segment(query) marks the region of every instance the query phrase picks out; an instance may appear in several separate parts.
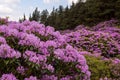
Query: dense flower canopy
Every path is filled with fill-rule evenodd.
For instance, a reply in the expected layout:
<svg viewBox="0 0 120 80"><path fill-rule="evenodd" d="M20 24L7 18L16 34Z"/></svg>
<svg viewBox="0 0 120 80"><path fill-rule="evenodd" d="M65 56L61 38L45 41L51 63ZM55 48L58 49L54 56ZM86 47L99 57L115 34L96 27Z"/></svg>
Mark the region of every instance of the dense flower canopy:
<svg viewBox="0 0 120 80"><path fill-rule="evenodd" d="M111 21L107 21L103 23L101 23L97 25L90 29L82 27L78 27L77 30L73 31L69 33L64 33L67 37L66 41L76 48L82 51L87 51L93 54L97 54L96 53L101 55L105 57L114 57L119 54L120 54L120 29L116 27L115 27L113 23L116 21L112 20L109 20Z"/></svg>
<svg viewBox="0 0 120 80"><path fill-rule="evenodd" d="M29 80L63 80L68 79L66 80L76 79L89 80L90 78L90 73L86 60L82 54L78 54L80 53L70 45L68 43L66 40L67 36L65 35L61 35L59 31L55 31L55 29L54 28L49 26L45 26L34 21L30 22L31 21L25 21L21 23L15 22L9 22L9 21L5 24L0 25L0 62L2 62L1 64L5 66L4 68L0 68L1 74L0 72L1 80L4 80L4 78L8 78L10 80L16 80L20 79Z"/></svg>
<svg viewBox="0 0 120 80"><path fill-rule="evenodd" d="M112 20L103 22L91 28L86 27L83 25L77 26L74 30L56 31L53 27L44 25L34 21L25 21L21 23L17 22L11 22L6 19L2 19L2 24L0 24L0 64L5 67L0 67L0 80L6 80L4 79L13 80L89 80L93 78L93 74L96 75L96 74L90 72L95 72L90 68L100 63L102 65L102 67L98 67L95 69L107 69L103 66L106 66L102 62L97 60L98 63L97 63L93 65L95 59L94 57L92 62L90 57L85 58L87 53L88 56L100 57L102 56L101 60L107 61L111 61L113 70L110 71L114 72L109 74L118 74L115 76L119 76L119 72L114 69L120 69L117 67L112 65L118 65L120 62L119 56L120 52L120 29L113 24L117 21ZM106 79L108 78L103 75L96 79ZM105 62L105 64L109 64L107 63ZM111 69L108 69L106 71Z"/></svg>

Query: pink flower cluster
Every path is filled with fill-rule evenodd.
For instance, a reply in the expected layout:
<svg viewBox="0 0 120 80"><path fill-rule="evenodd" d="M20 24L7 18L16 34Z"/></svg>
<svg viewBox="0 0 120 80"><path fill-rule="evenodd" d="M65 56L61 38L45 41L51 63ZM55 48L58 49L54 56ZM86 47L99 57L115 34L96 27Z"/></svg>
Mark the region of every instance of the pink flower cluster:
<svg viewBox="0 0 120 80"><path fill-rule="evenodd" d="M69 32L71 33L65 33L64 31L64 36L65 34L67 38L66 39L66 40L69 44L73 46L77 49L81 51L87 51L93 54L97 54L96 53L101 55L105 57L114 57L119 54L120 54L120 29L116 27L111 23L114 21L110 20L112 21L107 21L103 23L101 23L97 25L92 28L88 29L90 28L84 28L84 27L74 31Z"/></svg>
<svg viewBox="0 0 120 80"><path fill-rule="evenodd" d="M1 78L1 80L7 79L10 80L17 80L21 79L28 80L59 80L57 79L64 80L69 80L74 79L80 76L80 78L86 80L90 80L90 73L86 60L82 54L78 54L80 53L74 48L70 45L68 43L66 40L68 36L60 34L60 32L55 30L53 27L47 26L47 27L34 21L30 22L31 21L25 21L21 23L15 22L8 22L7 25L1 25L0 28L0 61L2 62L1 64L5 66L5 70L4 68L0 68L1 71L2 69L2 73L0 74ZM66 66L66 68L60 66L62 63L63 65L61 66ZM9 74L11 72L14 74ZM8 74L4 74L7 73L9 73ZM10 65L5 65L8 64ZM27 79L26 77L27 75Z"/></svg>

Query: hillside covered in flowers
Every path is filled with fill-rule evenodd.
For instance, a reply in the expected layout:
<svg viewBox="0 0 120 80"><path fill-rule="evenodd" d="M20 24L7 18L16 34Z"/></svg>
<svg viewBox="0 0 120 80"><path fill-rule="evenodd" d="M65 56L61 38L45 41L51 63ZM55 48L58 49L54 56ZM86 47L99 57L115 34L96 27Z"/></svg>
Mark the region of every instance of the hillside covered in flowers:
<svg viewBox="0 0 120 80"><path fill-rule="evenodd" d="M17 22L9 21L6 19L2 19L1 17L0 22L0 80L119 80L120 78L120 30L119 28L115 26L116 22L115 20L106 21L99 24L91 28L86 27L82 25L79 26L74 29L75 30L56 31L53 27L44 25L34 21L27 21L27 20L21 23Z"/></svg>

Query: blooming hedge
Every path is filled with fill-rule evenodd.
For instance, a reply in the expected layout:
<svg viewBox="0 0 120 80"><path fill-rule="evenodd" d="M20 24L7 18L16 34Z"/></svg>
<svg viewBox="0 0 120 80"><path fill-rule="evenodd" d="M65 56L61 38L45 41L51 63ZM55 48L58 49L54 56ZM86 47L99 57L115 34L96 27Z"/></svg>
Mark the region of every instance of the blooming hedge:
<svg viewBox="0 0 120 80"><path fill-rule="evenodd" d="M119 78L120 72L119 74L120 67L119 69L120 63L120 29L113 24L117 22L114 20L106 21L99 24L91 28L86 27L83 25L81 25L74 29L75 30L55 31L54 27L44 25L34 21L25 21L21 23L17 22L7 21L9 20L0 18L0 80L89 80L91 79L96 80L100 79L101 80L110 80L119 79L120 77Z"/></svg>
<svg viewBox="0 0 120 80"><path fill-rule="evenodd" d="M66 40L66 35L61 35L59 31L55 31L53 27L47 26L45 26L34 21L30 22L31 21L25 21L21 23L15 22L9 22L8 20L8 22L1 25L0 26L0 66L1 64L0 71L0 76L1 76L0 80L46 80L90 80L90 72L87 65L86 60L83 55L79 54L79 52L74 48L70 45L68 43Z"/></svg>
<svg viewBox="0 0 120 80"><path fill-rule="evenodd" d="M67 35L66 41L71 45L77 49L81 51L87 51L91 53L92 54L99 54L103 56L108 58L113 57L115 57L120 54L120 29L114 26L113 23L116 21L112 20L111 21L107 21L103 23L101 23L97 25L90 29L82 27L81 26L79 30L79 27L78 30L73 31L69 33L65 33L66 37Z"/></svg>

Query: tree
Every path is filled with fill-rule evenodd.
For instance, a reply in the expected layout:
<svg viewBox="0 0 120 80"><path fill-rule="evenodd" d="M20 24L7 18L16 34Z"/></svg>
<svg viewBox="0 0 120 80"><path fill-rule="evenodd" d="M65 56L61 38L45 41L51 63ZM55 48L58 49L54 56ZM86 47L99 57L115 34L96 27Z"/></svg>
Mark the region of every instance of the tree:
<svg viewBox="0 0 120 80"><path fill-rule="evenodd" d="M39 22L40 20L40 10L39 12L37 7L33 12L31 17L31 15L30 14L29 19L30 20L32 20L30 21L34 20Z"/></svg>
<svg viewBox="0 0 120 80"><path fill-rule="evenodd" d="M30 13L29 18L29 20L32 21L32 17Z"/></svg>
<svg viewBox="0 0 120 80"><path fill-rule="evenodd" d="M120 21L120 0L116 0L115 7L115 12L116 10L115 14L115 18L119 19L119 23Z"/></svg>
<svg viewBox="0 0 120 80"><path fill-rule="evenodd" d="M40 21L41 23L46 24L47 19L49 15L49 12L46 10L48 9L44 10L41 12L40 18L41 16Z"/></svg>
<svg viewBox="0 0 120 80"><path fill-rule="evenodd" d="M26 20L26 15L24 14L22 19L19 19L19 22L22 22Z"/></svg>
<svg viewBox="0 0 120 80"><path fill-rule="evenodd" d="M110 19L115 17L115 4L116 0L87 0L87 2L85 4L86 10L87 8L86 19L85 20L86 24L91 25L95 25L93 23L97 24L99 22L107 20L111 20Z"/></svg>
<svg viewBox="0 0 120 80"><path fill-rule="evenodd" d="M68 21L69 23L69 16L68 18L69 14L69 9L67 5L64 11L63 17L64 19L63 18L62 23L63 29L68 29L69 25Z"/></svg>
<svg viewBox="0 0 120 80"><path fill-rule="evenodd" d="M64 13L64 9L62 5L60 5L57 12L56 18L56 22L55 22L57 26L57 29L61 30L65 28L64 27L62 23L64 18L63 17Z"/></svg>
<svg viewBox="0 0 120 80"><path fill-rule="evenodd" d="M26 19L26 17L24 13L23 20L24 22Z"/></svg>
<svg viewBox="0 0 120 80"><path fill-rule="evenodd" d="M46 25L49 25L54 27L55 29L60 30L69 29L73 29L77 26L81 24L88 26L93 26L100 22L112 19L114 19L112 18L120 20L120 0L86 0L86 3L85 1L84 3L85 0L79 0L78 3L72 3L72 4L69 8L68 6L64 8L61 4L59 7L60 8L53 8L52 12L49 14L47 10L43 10L40 15L39 11L38 11L36 7L36 10L32 13L34 14L30 15L29 20L33 20L39 21L40 19L40 22ZM38 19L36 20L36 18L40 18ZM35 16L36 14L37 16L37 17Z"/></svg>
<svg viewBox="0 0 120 80"><path fill-rule="evenodd" d="M55 27L57 30L57 23L56 22L58 21L56 21L58 13L58 10L53 7L53 9L49 16L48 17L46 23L46 25L49 25Z"/></svg>

